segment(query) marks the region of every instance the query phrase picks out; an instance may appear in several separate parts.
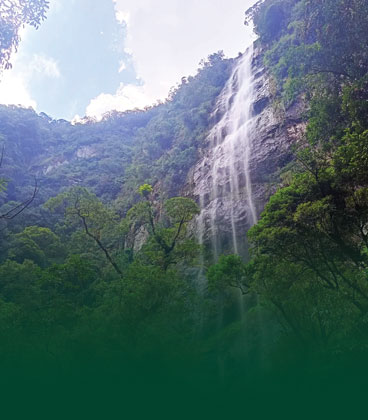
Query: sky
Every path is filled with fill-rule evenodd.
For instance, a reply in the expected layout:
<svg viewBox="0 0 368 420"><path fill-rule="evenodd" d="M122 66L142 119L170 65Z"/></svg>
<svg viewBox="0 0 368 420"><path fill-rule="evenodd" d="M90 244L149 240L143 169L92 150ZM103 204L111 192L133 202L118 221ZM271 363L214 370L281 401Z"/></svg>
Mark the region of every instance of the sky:
<svg viewBox="0 0 368 420"><path fill-rule="evenodd" d="M256 0L50 0L50 9L46 19L37 31L32 28L22 29L22 40L17 53L12 56L13 68L4 72L0 85L0 103L32 107L38 112L44 112L53 117L71 120L86 116L98 119L106 112L113 110L123 111L150 105L166 98L170 88L179 83L182 77L196 74L200 60L222 49L227 57L233 57L244 51L253 39L251 28L244 26L244 13Z"/></svg>

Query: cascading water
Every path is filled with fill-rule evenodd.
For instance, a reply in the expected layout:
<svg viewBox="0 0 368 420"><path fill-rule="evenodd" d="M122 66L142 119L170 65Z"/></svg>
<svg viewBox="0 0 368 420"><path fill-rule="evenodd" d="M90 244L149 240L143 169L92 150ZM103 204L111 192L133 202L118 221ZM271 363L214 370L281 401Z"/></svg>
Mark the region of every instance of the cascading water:
<svg viewBox="0 0 368 420"><path fill-rule="evenodd" d="M196 165L193 175L193 190L198 199L201 211L196 222L198 241L210 250L208 257L202 256L202 267L198 276L198 284L202 290L206 290L205 266L215 262L222 253L236 253L246 259L248 251L246 233L257 221L257 206L253 196L251 175L252 149L255 138L258 118L253 109L256 102L256 86L259 81L259 75L255 76L252 66L254 54L253 45L238 60L229 79L220 95L214 114L218 121L209 132L203 158ZM227 324L234 322L243 326L239 331L232 351L241 354L249 347L249 337L247 327L247 309L257 306L256 297L252 295L245 297L239 289L232 289L233 305L226 304L222 296L218 297L216 326L220 330ZM257 357L261 358L262 352L263 329L260 317L256 322L257 339L253 340L252 348L256 350ZM218 362L220 374L227 369L226 355L219 350Z"/></svg>
<svg viewBox="0 0 368 420"><path fill-rule="evenodd" d="M255 118L253 116L254 88L254 78L252 70L253 47L250 47L237 63L231 76L221 94L214 115L221 115L220 119L211 130L208 136L209 151L197 167L197 175L198 183L197 188L201 212L197 220L197 230L200 243L210 242L215 261L220 254L226 251L246 255L246 231L257 222L257 211L253 198L249 166Z"/></svg>

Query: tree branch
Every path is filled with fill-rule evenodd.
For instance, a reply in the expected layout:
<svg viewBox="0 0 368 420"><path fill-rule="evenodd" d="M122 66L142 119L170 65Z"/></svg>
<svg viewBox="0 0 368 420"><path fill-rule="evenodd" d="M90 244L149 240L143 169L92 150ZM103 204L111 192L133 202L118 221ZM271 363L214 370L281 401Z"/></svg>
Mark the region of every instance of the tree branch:
<svg viewBox="0 0 368 420"><path fill-rule="evenodd" d="M13 219L14 218L24 211L34 200L37 194L38 190L38 183L36 177L35 179L35 185L32 196L27 200L14 207L7 212L3 214L0 214L0 219L9 220Z"/></svg>
<svg viewBox="0 0 368 420"><path fill-rule="evenodd" d="M5 146L3 145L2 147L0 161L0 169L2 166L4 155Z"/></svg>
<svg viewBox="0 0 368 420"><path fill-rule="evenodd" d="M177 240L178 239L185 221L185 218L183 217L180 222L179 225L177 232L171 244L171 245L168 250L170 253L173 250L176 244Z"/></svg>
<svg viewBox="0 0 368 420"><path fill-rule="evenodd" d="M107 259L113 267L118 274L122 277L123 273L118 266L113 260L111 256L106 248L102 243L98 237L92 234L89 230L86 220L85 216L82 215L79 209L76 208L78 216L79 216L82 221L84 229L86 234L95 241L98 246L104 253Z"/></svg>

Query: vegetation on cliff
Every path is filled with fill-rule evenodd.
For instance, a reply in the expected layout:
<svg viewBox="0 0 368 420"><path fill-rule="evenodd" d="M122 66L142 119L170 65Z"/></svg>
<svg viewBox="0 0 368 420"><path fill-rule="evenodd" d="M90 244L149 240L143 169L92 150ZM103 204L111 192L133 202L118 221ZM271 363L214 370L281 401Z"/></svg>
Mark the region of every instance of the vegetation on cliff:
<svg viewBox="0 0 368 420"><path fill-rule="evenodd" d="M285 323L286 330L302 343L326 354L343 354L363 351L367 343L368 280L367 275L367 220L368 198L367 192L368 90L368 58L367 1L307 1L269 1L259 2L247 15L253 17L260 42L265 50L265 64L279 87L274 99L286 107L296 100L304 100L308 106L304 116L307 123L306 133L295 147L295 161L284 174L282 185L267 205L259 222L249 233L253 257L249 265L247 280L261 297L279 313Z"/></svg>
<svg viewBox="0 0 368 420"><path fill-rule="evenodd" d="M218 378L237 396L265 371L270 375L292 371L320 369L330 374L338 362L354 368L353 359L359 362L366 357L368 298L368 3L364 0L263 0L247 11L247 20L253 20L267 71L275 86L273 101L282 110L301 100L305 105L306 131L295 146L295 160L283 169L279 190L272 196L257 224L248 233L252 257L246 262L236 255L222 255L217 263L206 268L208 249L196 242L190 223L200 210L193 200L179 196L213 121L212 109L231 71L233 60L225 60L221 53L212 55L202 65L195 77L184 79L166 102L146 110L107 114L101 122L87 120L75 125L14 107L0 107L0 134L5 147L1 169L5 176L0 185L0 215L19 205L32 192L33 175L38 176L38 192L33 204L10 222L0 218L0 353L3 366L15 361L22 366L34 359L52 365L65 364L71 370L101 362L106 372L134 376L138 365L146 372L161 373L169 383L172 365L183 383L211 393ZM239 307L239 293L247 298L247 308ZM205 274L209 283L202 285Z"/></svg>

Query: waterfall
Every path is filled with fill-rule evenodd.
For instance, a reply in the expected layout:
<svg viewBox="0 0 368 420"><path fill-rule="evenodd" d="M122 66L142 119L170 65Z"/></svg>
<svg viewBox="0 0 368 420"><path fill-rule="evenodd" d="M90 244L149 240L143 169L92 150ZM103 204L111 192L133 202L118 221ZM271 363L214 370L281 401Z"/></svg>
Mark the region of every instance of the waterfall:
<svg viewBox="0 0 368 420"><path fill-rule="evenodd" d="M231 252L241 254L246 253L246 231L257 222L257 212L252 193L252 186L249 168L255 119L253 115L254 89L254 78L252 70L253 47L250 47L237 62L229 79L220 95L214 115L220 115L220 119L210 131L207 138L209 147L207 154L197 166L195 177L198 181L196 186L201 212L197 220L198 239L200 243L210 242L215 261L221 252Z"/></svg>
<svg viewBox="0 0 368 420"><path fill-rule="evenodd" d="M248 256L247 232L257 221L257 216L263 204L263 192L257 179L254 165L256 156L259 163L260 145L256 143L260 119L259 111L254 108L259 100L260 87L264 87L261 73L253 67L254 52L252 45L242 56L237 59L230 77L219 96L213 115L215 123L209 132L202 153L202 157L195 166L191 179L191 188L198 201L201 210L196 220L196 230L199 243L204 246L204 254L200 256L197 284L200 292L207 292L206 267L216 262L221 254L235 253L247 260ZM207 324L220 331L233 323L239 331L233 338L230 360L219 346L218 366L220 378L225 376L227 369L231 369L232 359L235 353L242 359L244 351L248 351L254 355L252 363L261 365L265 351L265 332L262 316L258 309L249 311L257 307L258 302L256 294L243 295L239 289L228 288L225 302L224 294L219 293L215 312L201 313L202 318L198 324L198 334L202 335L202 327ZM252 335L256 329L257 336Z"/></svg>

